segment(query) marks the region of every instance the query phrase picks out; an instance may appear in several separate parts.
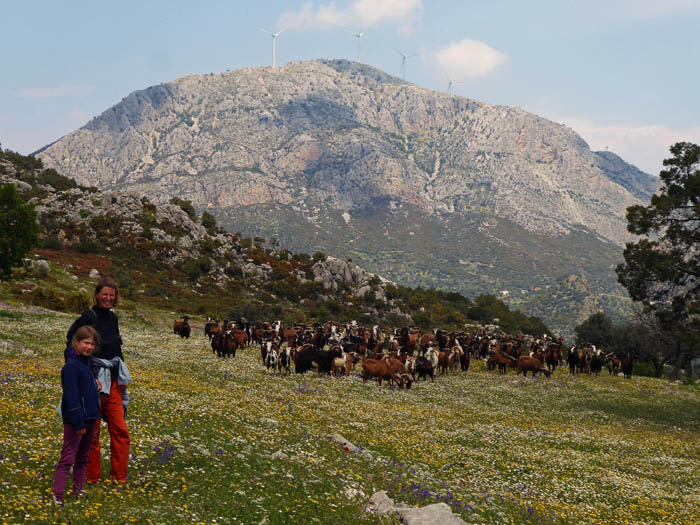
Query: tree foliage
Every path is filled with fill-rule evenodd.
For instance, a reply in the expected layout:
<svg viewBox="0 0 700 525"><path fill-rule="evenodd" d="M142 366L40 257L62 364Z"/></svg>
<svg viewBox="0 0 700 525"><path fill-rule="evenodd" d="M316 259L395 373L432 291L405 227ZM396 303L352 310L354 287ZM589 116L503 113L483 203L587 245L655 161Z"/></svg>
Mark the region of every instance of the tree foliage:
<svg viewBox="0 0 700 525"><path fill-rule="evenodd" d="M680 313L683 309L697 309L700 305L700 168L700 146L682 141L672 146L670 150L674 157L663 161L665 168L660 174L662 189L652 197L650 206L634 206L627 209L628 229L631 233L645 237L635 242L627 244L624 254L625 262L617 267L619 281L627 288L632 298L657 311L672 309Z"/></svg>
<svg viewBox="0 0 700 525"><path fill-rule="evenodd" d="M179 197L171 197L170 204L176 205L180 207L188 216L193 222L197 222L196 212L191 202L191 201L178 198Z"/></svg>
<svg viewBox="0 0 700 525"><path fill-rule="evenodd" d="M575 341L577 345L588 343L592 344L599 348L607 348L615 339L616 329L611 320L601 311L592 315L574 329L575 333Z"/></svg>
<svg viewBox="0 0 700 525"><path fill-rule="evenodd" d="M673 157L663 161L665 169L660 172L661 188L652 198L649 206L633 206L627 209L628 231L642 237L635 242L627 243L624 252L624 262L616 268L619 282L627 289L632 299L643 304L645 308L655 313L661 328L667 332L675 334L676 342L675 350L678 368L683 360L687 360L692 352L688 345L694 346L692 335L693 325L699 323L700 309L700 168L700 146L687 142L679 142L670 147Z"/></svg>
<svg viewBox="0 0 700 525"><path fill-rule="evenodd" d="M10 278L12 267L19 265L24 257L33 247L38 246L39 226L36 221L36 215L32 206L24 203L13 184L2 184L0 188L0 278Z"/></svg>
<svg viewBox="0 0 700 525"><path fill-rule="evenodd" d="M201 224L207 231L210 235L215 236L217 233L217 226L215 218L210 212L204 211L201 216Z"/></svg>

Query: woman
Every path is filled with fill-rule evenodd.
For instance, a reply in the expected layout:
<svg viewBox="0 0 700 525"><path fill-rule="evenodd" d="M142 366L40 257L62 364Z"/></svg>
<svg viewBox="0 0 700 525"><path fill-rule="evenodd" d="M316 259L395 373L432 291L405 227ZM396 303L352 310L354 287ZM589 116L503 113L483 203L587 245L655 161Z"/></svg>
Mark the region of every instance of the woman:
<svg viewBox="0 0 700 525"><path fill-rule="evenodd" d="M110 361L109 373L106 377L110 385L100 384L100 390L103 395L100 402L100 410L101 418L106 421L110 439L110 452L111 460L110 479L126 483L129 454L130 440L125 418L125 385L119 383L120 364L124 360L121 346L122 342L119 330L117 315L110 309L118 304L119 295L117 285L111 277L103 277L96 285L94 295L94 306L80 317L79 325L93 325L101 339L100 349L93 356L103 363ZM88 460L87 477L88 483L98 483L101 476L100 432L101 422L97 421ZM105 377L103 373L99 377Z"/></svg>

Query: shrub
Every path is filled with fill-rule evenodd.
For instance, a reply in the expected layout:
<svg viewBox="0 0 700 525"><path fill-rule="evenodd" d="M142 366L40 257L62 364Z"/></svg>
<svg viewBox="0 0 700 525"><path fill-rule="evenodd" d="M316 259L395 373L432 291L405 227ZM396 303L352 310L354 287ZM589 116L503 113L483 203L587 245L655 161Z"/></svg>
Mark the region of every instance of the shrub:
<svg viewBox="0 0 700 525"><path fill-rule="evenodd" d="M201 275L202 271L198 262L194 259L190 259L183 263L182 268L183 273L185 274L190 281L196 281Z"/></svg>
<svg viewBox="0 0 700 525"><path fill-rule="evenodd" d="M298 254L294 254L293 258L297 261L302 264L308 264L312 261L308 254L304 253L296 253Z"/></svg>
<svg viewBox="0 0 700 525"><path fill-rule="evenodd" d="M74 249L80 253L91 254L96 254L102 252L102 247L97 241L91 240L84 240L74 246Z"/></svg>
<svg viewBox="0 0 700 525"><path fill-rule="evenodd" d="M170 203L179 206L188 216L193 222L197 222L196 212L191 202L191 201L178 198L179 197L173 197L170 201Z"/></svg>
<svg viewBox="0 0 700 525"><path fill-rule="evenodd" d="M232 266L229 266L224 269L224 273L228 276L233 278L236 277L240 277L244 274L242 270L239 266L235 265L230 265Z"/></svg>
<svg viewBox="0 0 700 525"><path fill-rule="evenodd" d="M39 226L36 220L36 215L33 206L24 203L22 197L18 194L14 184L0 184L0 277L5 278L11 277L11 268L18 265L29 251L39 243Z"/></svg>
<svg viewBox="0 0 700 525"><path fill-rule="evenodd" d="M201 240L200 240L198 244L201 251L208 255L214 255L216 250L219 244L210 238L206 238Z"/></svg>
<svg viewBox="0 0 700 525"><path fill-rule="evenodd" d="M207 231L211 236L215 236L217 233L217 228L216 221L213 215L206 211L203 211L201 218L201 224Z"/></svg>
<svg viewBox="0 0 700 525"><path fill-rule="evenodd" d="M161 286L151 284L147 284L145 288L145 294L152 297L163 297L167 296L167 290Z"/></svg>
<svg viewBox="0 0 700 525"><path fill-rule="evenodd" d="M140 234L140 236L149 240L153 240L153 232L150 226L144 226Z"/></svg>
<svg viewBox="0 0 700 525"><path fill-rule="evenodd" d="M66 307L69 311L81 313L87 309L92 305L92 301L89 295L78 293L73 293L68 296L65 300Z"/></svg>
<svg viewBox="0 0 700 525"><path fill-rule="evenodd" d="M202 273L206 274L207 273L211 270L213 265L213 262L208 256L204 255L197 260L197 263Z"/></svg>
<svg viewBox="0 0 700 525"><path fill-rule="evenodd" d="M55 250L62 250L64 247L64 245L57 235L51 235L44 237L41 242L42 248L46 249Z"/></svg>
<svg viewBox="0 0 700 525"><path fill-rule="evenodd" d="M112 272L112 276L115 280L119 286L121 292L125 295L129 295L132 293L136 283L132 277L127 269L122 267L115 267Z"/></svg>

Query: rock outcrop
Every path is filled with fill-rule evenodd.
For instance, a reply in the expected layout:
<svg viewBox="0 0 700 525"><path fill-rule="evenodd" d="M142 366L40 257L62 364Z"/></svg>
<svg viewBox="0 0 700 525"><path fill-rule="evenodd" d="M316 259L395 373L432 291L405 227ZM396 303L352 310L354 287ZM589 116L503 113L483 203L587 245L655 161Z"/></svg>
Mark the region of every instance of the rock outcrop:
<svg viewBox="0 0 700 525"><path fill-rule="evenodd" d="M393 514L399 516L403 524L410 525L466 525L466 522L454 514L448 505L442 502L421 507L415 507L400 503L395 503L388 496L385 491L379 491L371 496L370 501L366 509L369 512L375 513L379 515L386 514Z"/></svg>

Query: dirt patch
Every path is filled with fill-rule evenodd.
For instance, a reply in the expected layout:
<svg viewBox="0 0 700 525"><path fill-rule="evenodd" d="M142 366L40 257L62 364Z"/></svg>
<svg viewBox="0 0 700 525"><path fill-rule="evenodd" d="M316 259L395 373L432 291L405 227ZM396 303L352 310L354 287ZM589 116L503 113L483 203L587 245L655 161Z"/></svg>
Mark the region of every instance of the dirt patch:
<svg viewBox="0 0 700 525"><path fill-rule="evenodd" d="M81 278L87 278L91 269L97 269L102 276L111 274L112 262L109 258L103 256L92 254L86 254L68 250L52 250L42 249L34 251L46 260L65 265L69 264L73 266L72 273Z"/></svg>

